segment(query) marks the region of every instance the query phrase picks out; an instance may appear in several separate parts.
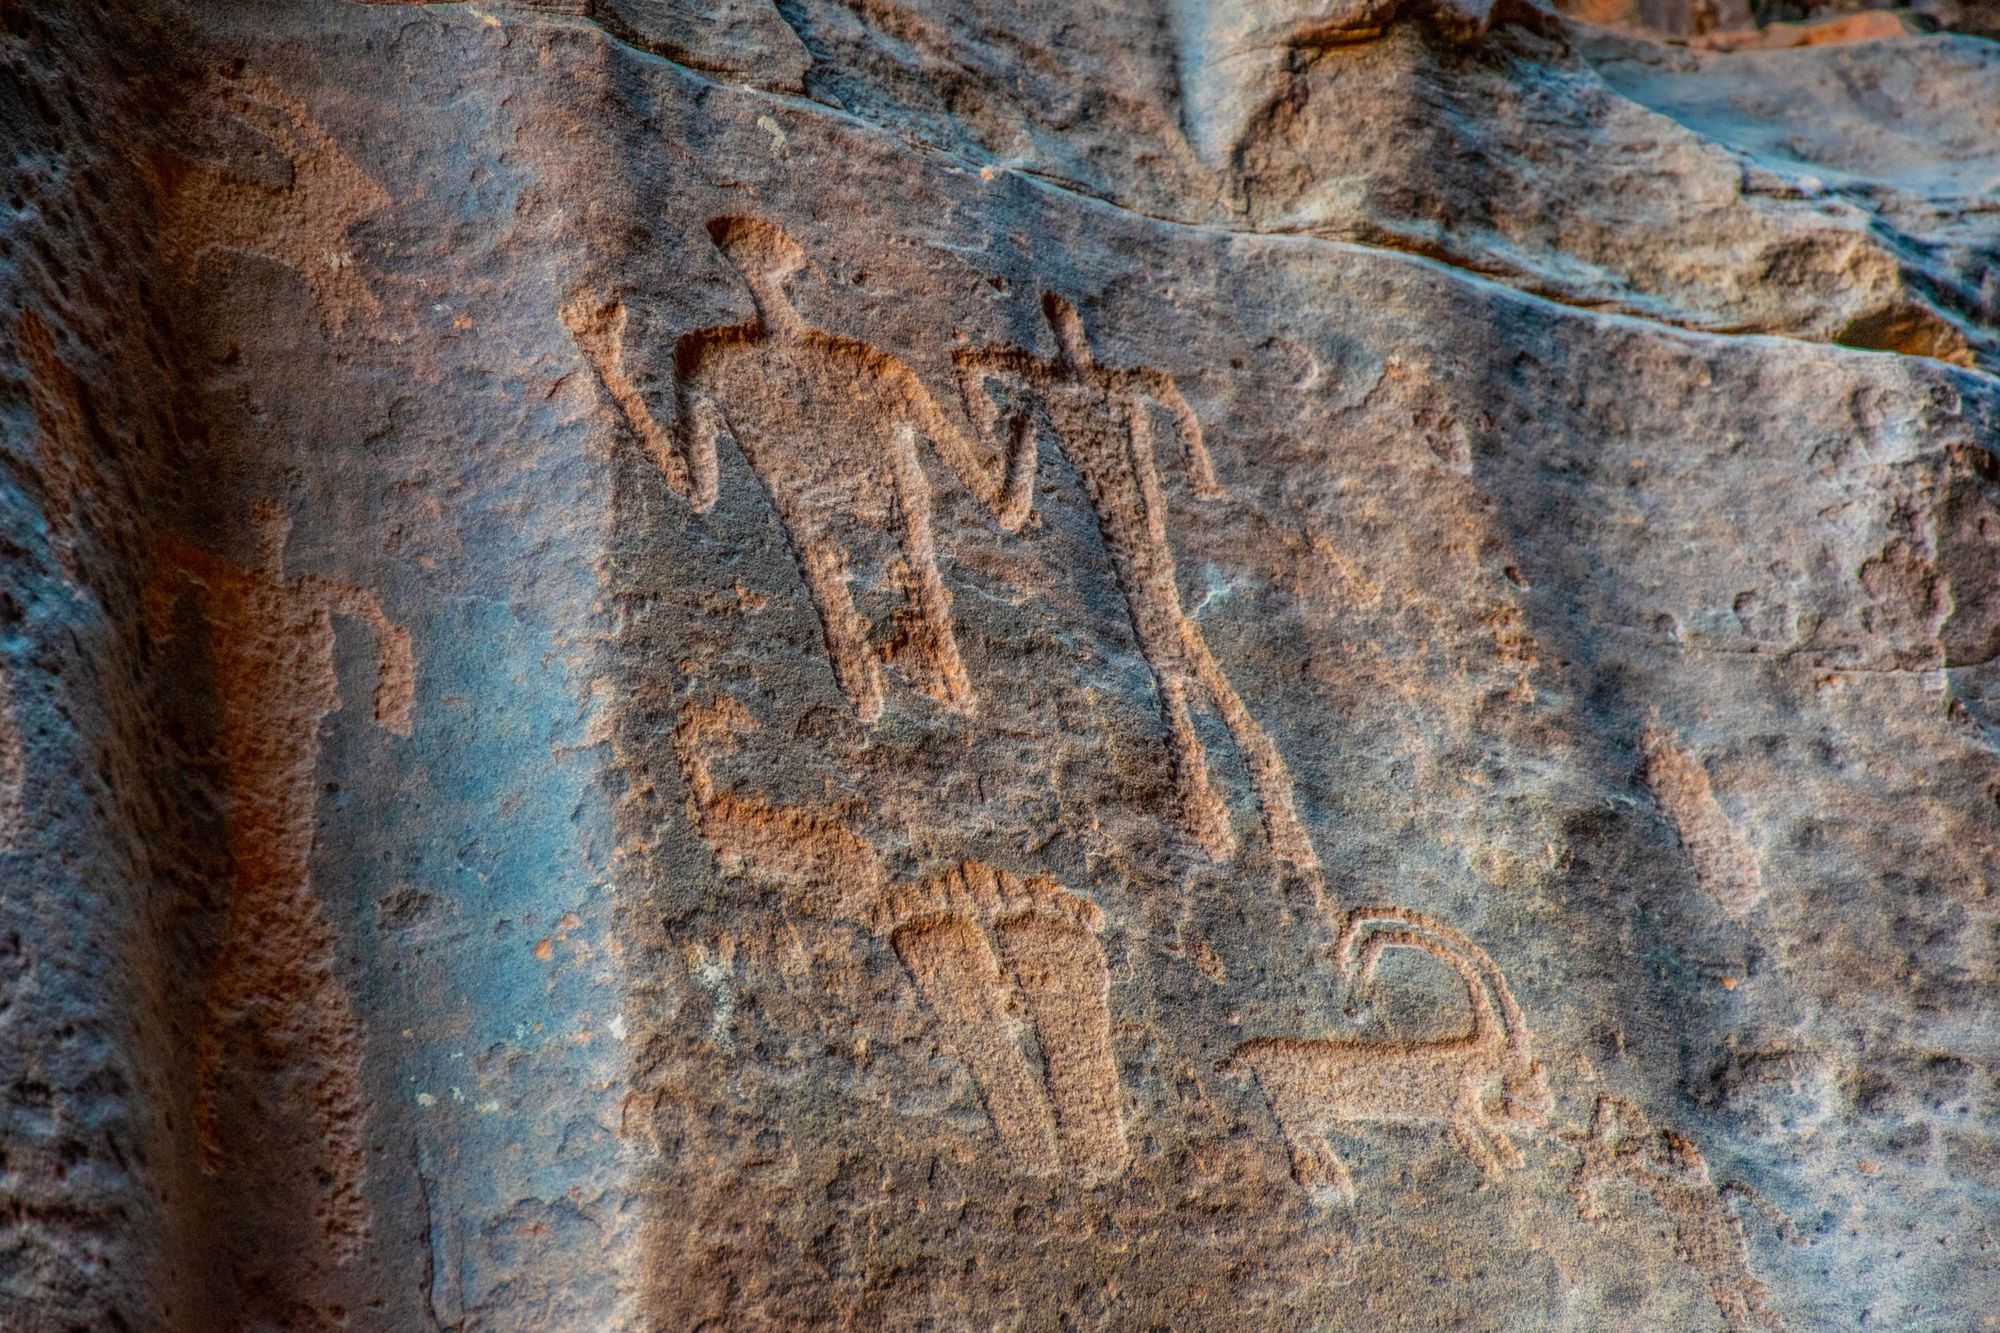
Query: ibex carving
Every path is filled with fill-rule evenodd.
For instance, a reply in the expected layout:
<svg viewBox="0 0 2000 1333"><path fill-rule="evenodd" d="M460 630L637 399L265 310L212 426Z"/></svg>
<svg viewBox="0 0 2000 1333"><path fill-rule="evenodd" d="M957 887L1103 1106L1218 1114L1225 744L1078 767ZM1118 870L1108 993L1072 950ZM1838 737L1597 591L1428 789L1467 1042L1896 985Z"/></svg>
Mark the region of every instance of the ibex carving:
<svg viewBox="0 0 2000 1333"><path fill-rule="evenodd" d="M1327 1123L1438 1123L1456 1146L1491 1178L1522 1165L1522 1155L1509 1136L1503 1120L1541 1121L1552 1103L1539 1063L1532 1055L1530 1033L1501 973L1486 952L1453 928L1420 914L1395 907L1363 907L1350 912L1334 948L1337 966L1366 985L1386 948L1409 948L1429 953L1456 971L1466 986L1473 1024L1465 1035L1436 1040L1346 1041L1333 1039L1265 1038L1245 1042L1221 1068L1225 1073L1252 1073L1271 1108L1289 1147L1294 1177L1307 1191L1330 1189L1351 1204L1354 1194L1351 1177L1322 1132ZM1497 1085L1502 1107L1489 1108L1486 1092Z"/></svg>

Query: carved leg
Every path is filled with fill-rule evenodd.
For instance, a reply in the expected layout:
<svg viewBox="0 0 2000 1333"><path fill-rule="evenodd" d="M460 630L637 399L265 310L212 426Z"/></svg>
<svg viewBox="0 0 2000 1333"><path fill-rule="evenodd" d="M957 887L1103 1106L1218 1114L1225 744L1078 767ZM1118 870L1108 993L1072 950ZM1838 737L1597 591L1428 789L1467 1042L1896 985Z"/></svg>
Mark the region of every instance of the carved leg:
<svg viewBox="0 0 2000 1333"><path fill-rule="evenodd" d="M1319 859L1296 813L1293 783L1287 767L1273 742L1248 710L1208 648L1197 623L1183 618L1180 630L1184 648L1198 678L1216 706L1241 751L1262 808L1266 831L1275 856L1297 868L1312 889L1315 905L1324 908L1324 892Z"/></svg>
<svg viewBox="0 0 2000 1333"><path fill-rule="evenodd" d="M364 1126L366 1103L358 1076L362 1035L347 989L330 968L304 992L288 999L308 1014L307 1027L316 1073L311 1089L320 1153L330 1181L327 1197L315 1208L329 1238L335 1242L337 1260L352 1257L367 1236L367 1206L361 1190L367 1165ZM326 934L326 955L330 961L334 954L330 928L322 921L314 923Z"/></svg>
<svg viewBox="0 0 2000 1333"><path fill-rule="evenodd" d="M196 1084L191 1111L191 1119L200 1163L204 1172L213 1173L220 1169L222 1162L221 1120L218 1108L219 1088L225 1051L225 1033L234 1026L220 999L219 988L212 981L204 1007L205 1013L197 1042L196 1065Z"/></svg>
<svg viewBox="0 0 2000 1333"><path fill-rule="evenodd" d="M338 972L332 929L317 898L304 886L280 899L254 887L240 889L205 996L204 1025L197 1042L196 1087L192 1117L202 1168L213 1173L222 1166L224 1134L219 1091L231 1052L241 1052L251 1067L264 1074L275 1052L282 1061L300 1057L313 1076L301 1111L310 1127L294 1140L318 1156L324 1195L311 1201L311 1210L334 1247L335 1263L352 1257L367 1234L367 1208L362 1189L366 1167L363 1125L367 1106L359 1079L361 1030Z"/></svg>
<svg viewBox="0 0 2000 1333"><path fill-rule="evenodd" d="M1187 702L1188 687L1196 682L1184 652L1186 618L1180 603L1174 566L1148 447L1141 447L1136 456L1107 460L1093 458L1088 449L1073 449L1070 454L1087 482L1124 596L1139 648L1155 675L1170 736L1182 824L1212 860L1225 860L1235 848L1226 808L1212 788L1206 751L1194 729ZM1143 446L1143 416L1135 419L1133 444ZM1153 480L1151 503L1147 482Z"/></svg>
<svg viewBox="0 0 2000 1333"><path fill-rule="evenodd" d="M1474 1094L1460 1099L1454 1117L1446 1122L1447 1136L1487 1177L1497 1179L1503 1175L1505 1169L1502 1159L1490 1142L1482 1114Z"/></svg>
<svg viewBox="0 0 2000 1333"><path fill-rule="evenodd" d="M1296 815L1291 777L1274 744L1249 712L1209 650L1197 624L1186 616L1180 604L1166 524L1166 505L1160 489L1146 413L1135 408L1129 415L1128 447L1133 477L1137 488L1148 547L1147 569L1157 586L1156 600L1171 610L1177 650L1214 701L1245 759L1264 814L1264 822L1275 856L1297 867L1308 881L1317 907L1324 908L1324 891L1317 857Z"/></svg>
<svg viewBox="0 0 2000 1333"><path fill-rule="evenodd" d="M1064 1161L1087 1179L1109 1178L1122 1172L1131 1157L1119 1106L1120 1084L1111 1045L1108 1011L1108 974L1097 939L1067 921L1036 913L1013 918L996 929L1009 972L1025 995L1034 1017Z"/></svg>
<svg viewBox="0 0 2000 1333"><path fill-rule="evenodd" d="M1299 1096L1281 1081L1266 1082L1260 1074L1259 1079L1288 1148L1294 1180L1310 1195L1329 1190L1347 1205L1354 1203L1355 1193L1350 1174L1323 1133L1314 1128L1316 1111L1310 1100Z"/></svg>
<svg viewBox="0 0 2000 1333"><path fill-rule="evenodd" d="M910 426L897 426L887 461L904 556L909 569L907 591L912 617L907 648L931 679L921 684L935 697L959 711L971 711L975 699L958 650L952 626L950 598L937 569L931 523L929 484L917 457L914 434Z"/></svg>
<svg viewBox="0 0 2000 1333"><path fill-rule="evenodd" d="M849 578L842 549L828 536L820 535L811 540L794 528L801 564L820 616L835 679L864 724L878 721L883 708L883 686L880 663L868 638L869 624L855 606L848 586Z"/></svg>
<svg viewBox="0 0 2000 1333"><path fill-rule="evenodd" d="M290 992L299 971L322 962L296 948L298 905L305 891L312 826L312 750L292 740L259 751L253 738L259 725L274 732L283 720L231 718L223 743L230 774L230 854L233 864L232 896L204 988L191 1119L203 1168L213 1173L222 1167L224 1143L221 1091L226 1064L255 1065L274 1018L284 1027L297 1009Z"/></svg>
<svg viewBox="0 0 2000 1333"><path fill-rule="evenodd" d="M1210 785L1207 754L1195 731L1188 707L1184 682L1175 676L1162 672L1157 674L1165 719L1169 728L1181 823L1212 860L1222 861L1232 853L1235 842L1225 806Z"/></svg>
<svg viewBox="0 0 2000 1333"><path fill-rule="evenodd" d="M1005 984L983 932L972 921L950 917L900 927L890 940L923 997L941 1023L947 1047L970 1068L979 1086L997 1133L1013 1157L1030 1173L1050 1173L1057 1168L1054 1129L1047 1103L1021 1050L1014 1020L1004 1009Z"/></svg>
<svg viewBox="0 0 2000 1333"><path fill-rule="evenodd" d="M1506 1128L1494 1120L1482 1106L1476 1106L1473 1115L1473 1122L1485 1136L1496 1159L1507 1169L1519 1169L1524 1165L1525 1159L1519 1148L1513 1142Z"/></svg>

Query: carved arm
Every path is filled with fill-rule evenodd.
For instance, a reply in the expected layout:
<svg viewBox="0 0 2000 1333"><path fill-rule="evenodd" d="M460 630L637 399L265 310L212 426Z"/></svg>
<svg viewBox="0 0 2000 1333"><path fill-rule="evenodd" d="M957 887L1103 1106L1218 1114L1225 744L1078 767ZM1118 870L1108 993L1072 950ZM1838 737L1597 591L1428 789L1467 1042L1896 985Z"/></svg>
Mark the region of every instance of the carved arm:
<svg viewBox="0 0 2000 1333"><path fill-rule="evenodd" d="M1010 425L1010 439L1003 449L994 430L999 411L986 387L988 377L1011 372L1025 378L1032 359L1012 349L984 349L977 351L961 350L953 354L954 373L967 414L985 447L1001 453L1005 461L1005 479L996 494L976 460L976 455L926 396L922 402L928 410L926 429L930 433L929 418L933 418L954 437L949 447L933 434L934 441L964 482L976 492L1004 531L1017 532L1031 512L1037 465L1034 424L1031 413L1017 413ZM955 450L961 457L955 460L950 454Z"/></svg>
<svg viewBox="0 0 2000 1333"><path fill-rule="evenodd" d="M1171 377L1163 373L1150 370L1133 371L1137 387L1164 407L1172 417L1191 485L1197 497L1203 499L1219 499L1227 494L1216 478L1212 459L1206 447L1199 419Z"/></svg>
<svg viewBox="0 0 2000 1333"><path fill-rule="evenodd" d="M697 385L680 379L676 392L677 416L674 433L675 456L670 460L659 449L654 452L670 487L687 500L696 512L705 513L715 505L718 492L717 440L728 426L721 410Z"/></svg>

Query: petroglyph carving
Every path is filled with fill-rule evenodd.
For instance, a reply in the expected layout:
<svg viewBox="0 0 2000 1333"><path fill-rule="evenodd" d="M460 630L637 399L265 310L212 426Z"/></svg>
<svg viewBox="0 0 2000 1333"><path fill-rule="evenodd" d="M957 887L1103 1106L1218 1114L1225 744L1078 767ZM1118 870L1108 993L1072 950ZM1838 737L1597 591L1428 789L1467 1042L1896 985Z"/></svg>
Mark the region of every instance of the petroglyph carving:
<svg viewBox="0 0 2000 1333"><path fill-rule="evenodd" d="M10 851L18 843L23 827L23 801L26 771L25 750L15 711L10 680L4 664L0 664L0 852Z"/></svg>
<svg viewBox="0 0 2000 1333"><path fill-rule="evenodd" d="M284 183L251 180L209 163L193 163L169 178L163 244L185 272L193 275L211 251L226 247L264 255L295 269L308 284L332 333L340 334L352 320L364 328L379 315L381 307L359 272L346 238L352 227L391 202L389 197L312 118L303 102L262 81L243 81L224 93L222 109L277 147L287 163Z"/></svg>
<svg viewBox="0 0 2000 1333"><path fill-rule="evenodd" d="M1366 986L1384 950L1403 947L1432 955L1456 972L1465 986L1472 1019L1470 1031L1455 1038L1407 1041L1349 1041L1332 1039L1264 1038L1243 1043L1223 1071L1254 1074L1288 1144L1295 1180L1309 1191L1328 1189L1348 1203L1355 1197L1351 1177L1322 1132L1327 1123L1416 1123L1441 1125L1452 1142L1491 1178L1523 1164L1505 1121L1542 1122L1552 1102L1538 1061L1532 1056L1530 1032L1500 971L1486 952L1453 928L1417 913L1394 907L1364 907L1350 913L1334 947L1339 968ZM1488 1104L1488 1090L1497 1090L1497 1108Z"/></svg>
<svg viewBox="0 0 2000 1333"><path fill-rule="evenodd" d="M29 375L27 390L42 439L36 476L51 547L64 573L74 582L79 579L78 542L85 527L99 528L104 522L102 480L93 459L85 400L74 374L59 357L51 332L37 314L30 310L21 315L17 328L18 347Z"/></svg>
<svg viewBox="0 0 2000 1333"><path fill-rule="evenodd" d="M194 1125L204 1166L216 1171L224 1159L221 1088L252 1055L281 1055L312 1070L309 1111L327 1185L317 1210L338 1257L352 1254L367 1231L362 1195L364 1100L358 1077L361 1034L337 959L336 933L310 880L320 721L341 706L334 662L334 614L366 620L374 631L380 661L374 720L396 735L409 736L414 672L409 634L389 621L371 593L310 575L284 576L284 546L290 522L274 504L256 507L260 561L248 570L192 547L169 546L147 597L146 618L156 638L171 635L177 598L189 586L198 594L222 705L220 744L229 798L227 826L235 886L220 947L206 984L204 1027L199 1039Z"/></svg>
<svg viewBox="0 0 2000 1333"><path fill-rule="evenodd" d="M1762 899L1765 891L1756 858L1741 829L1725 814L1714 795L1708 773L1700 760L1678 744L1671 732L1649 726L1642 735L1645 781L1677 832L1694 865L1699 882L1729 916L1741 923Z"/></svg>
<svg viewBox="0 0 2000 1333"><path fill-rule="evenodd" d="M760 478L782 522L819 613L836 681L863 720L873 722L883 708L882 666L895 665L917 687L954 709L969 710L975 702L952 629L950 599L938 572L931 529L931 493L915 445L922 434L1003 527L1012 530L1025 519L1032 458L1012 457L1005 485L994 484L971 442L950 422L906 363L864 342L812 328L791 304L784 285L806 262L796 243L771 223L729 216L710 223L709 234L750 286L757 317L747 324L704 329L683 336L676 347L677 411L674 451L654 447L668 478L699 508L711 500L717 437L726 430ZM879 627L857 606L852 587L861 572L867 586L892 588L904 605L889 627ZM893 559L883 559L882 533L897 547ZM875 569L856 570L864 555ZM599 311L599 326L616 322Z"/></svg>
<svg viewBox="0 0 2000 1333"><path fill-rule="evenodd" d="M971 1070L1000 1140L1023 1169L1034 1174L1050 1174L1057 1166L1052 1116L1023 1053L1017 1024L1007 1005L1008 989L985 933L975 923L959 917L941 917L900 927L890 939L925 1002L942 1026L946 1048Z"/></svg>
<svg viewBox="0 0 2000 1333"><path fill-rule="evenodd" d="M933 877L890 884L872 845L829 817L717 791L710 769L711 755L755 724L740 704L726 698L684 711L674 739L702 832L725 865L791 889L800 909L830 918L858 921L888 940L941 1029L946 1050L970 1069L1000 1140L1024 1171L1047 1174L1062 1166L1088 1181L1117 1175L1129 1161L1109 1019L1109 974L1097 937L1105 924L1098 907L1045 878L1025 879L970 859ZM1025 1007L1042 1067L1038 1074L1014 1013Z"/></svg>
<svg viewBox="0 0 2000 1333"><path fill-rule="evenodd" d="M702 513L711 508L717 497L716 455L712 446L715 430L712 420L696 432L710 447L690 453L681 440L661 427L625 366L625 333L629 314L624 304L584 289L577 291L561 309L561 317L630 429L647 449L671 490ZM695 410L713 413L712 404L697 402Z"/></svg>
<svg viewBox="0 0 2000 1333"><path fill-rule="evenodd" d="M1040 410L1089 493L1142 652L1155 675L1173 748L1181 818L1191 835L1216 859L1227 857L1233 844L1226 808L1212 787L1208 759L1189 712L1189 696L1199 687L1222 716L1243 756L1258 796L1273 851L1304 874L1318 900L1324 897L1317 857L1294 809L1293 783L1279 750L1249 712L1181 604L1152 436L1151 402L1170 414L1195 493L1210 497L1220 494L1198 420L1171 377L1148 369L1116 370L1096 362L1075 307L1052 292L1042 302L1058 348L1054 358L1041 358L1018 348L967 349L953 355L969 414L983 431L991 432L997 413L987 381L1010 375L1033 387ZM1029 444L1016 453L1032 469L1034 422L1025 409L1013 421L1013 435ZM1020 491L1023 505L1032 496L1032 470Z"/></svg>
<svg viewBox="0 0 2000 1333"><path fill-rule="evenodd" d="M1733 1333L1783 1329L1783 1322L1765 1306L1765 1287L1749 1270L1745 1234L1738 1218L1728 1210L1700 1151L1690 1140L1670 1130L1655 1131L1641 1109L1627 1100L1607 1095L1598 1097L1590 1130L1562 1136L1582 1154L1571 1189L1582 1215L1590 1221L1602 1216L1602 1193L1606 1184L1623 1179L1649 1192L1674 1225L1676 1252L1702 1279Z"/></svg>
<svg viewBox="0 0 2000 1333"><path fill-rule="evenodd" d="M877 930L887 935L929 1008L940 1019L948 1049L972 1069L999 1135L1017 1162L1029 1172L1050 1172L1059 1164L1088 1181L1116 1176L1129 1161L1109 1025L1109 977L1097 936L1104 922L1096 906L1040 876L1026 881L983 863L967 861L942 874L886 892L873 915ZM1037 1079L1008 1012L1014 994L1024 1000L1045 1072Z"/></svg>
<svg viewBox="0 0 2000 1333"><path fill-rule="evenodd" d="M577 18L590 22L615 41L694 70L727 77L730 83L784 93L802 93L811 58L800 37L771 0L487 0L472 10L488 27L503 28L541 16ZM355 0L366 5L415 8L464 2L460 0Z"/></svg>
<svg viewBox="0 0 2000 1333"><path fill-rule="evenodd" d="M737 700L721 695L713 703L685 708L675 730L675 752L693 798L698 828L728 872L747 874L790 890L794 904L812 915L852 920L866 914L882 887L885 874L873 846L834 819L717 790L710 770L713 755L733 749L737 735L755 728L755 720Z"/></svg>
<svg viewBox="0 0 2000 1333"><path fill-rule="evenodd" d="M683 957L690 977L708 996L712 1007L707 1032L710 1041L724 1050L735 1050L735 1041L731 1030L739 1002L739 973L737 959L737 940L729 934L721 934L704 941L683 946Z"/></svg>

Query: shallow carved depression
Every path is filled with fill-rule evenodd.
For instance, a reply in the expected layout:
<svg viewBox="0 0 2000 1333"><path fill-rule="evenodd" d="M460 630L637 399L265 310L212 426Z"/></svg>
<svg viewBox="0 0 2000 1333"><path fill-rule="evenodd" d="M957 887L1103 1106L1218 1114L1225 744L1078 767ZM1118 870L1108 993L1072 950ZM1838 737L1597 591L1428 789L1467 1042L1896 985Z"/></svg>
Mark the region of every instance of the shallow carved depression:
<svg viewBox="0 0 2000 1333"><path fill-rule="evenodd" d="M1999 20L1972 0L1837 16L1740 4L1163 0L1012 6L976 0L0 3L0 1114L0 1327L11 1329L1347 1328L1979 1329L2000 1294L2000 667Z"/></svg>

